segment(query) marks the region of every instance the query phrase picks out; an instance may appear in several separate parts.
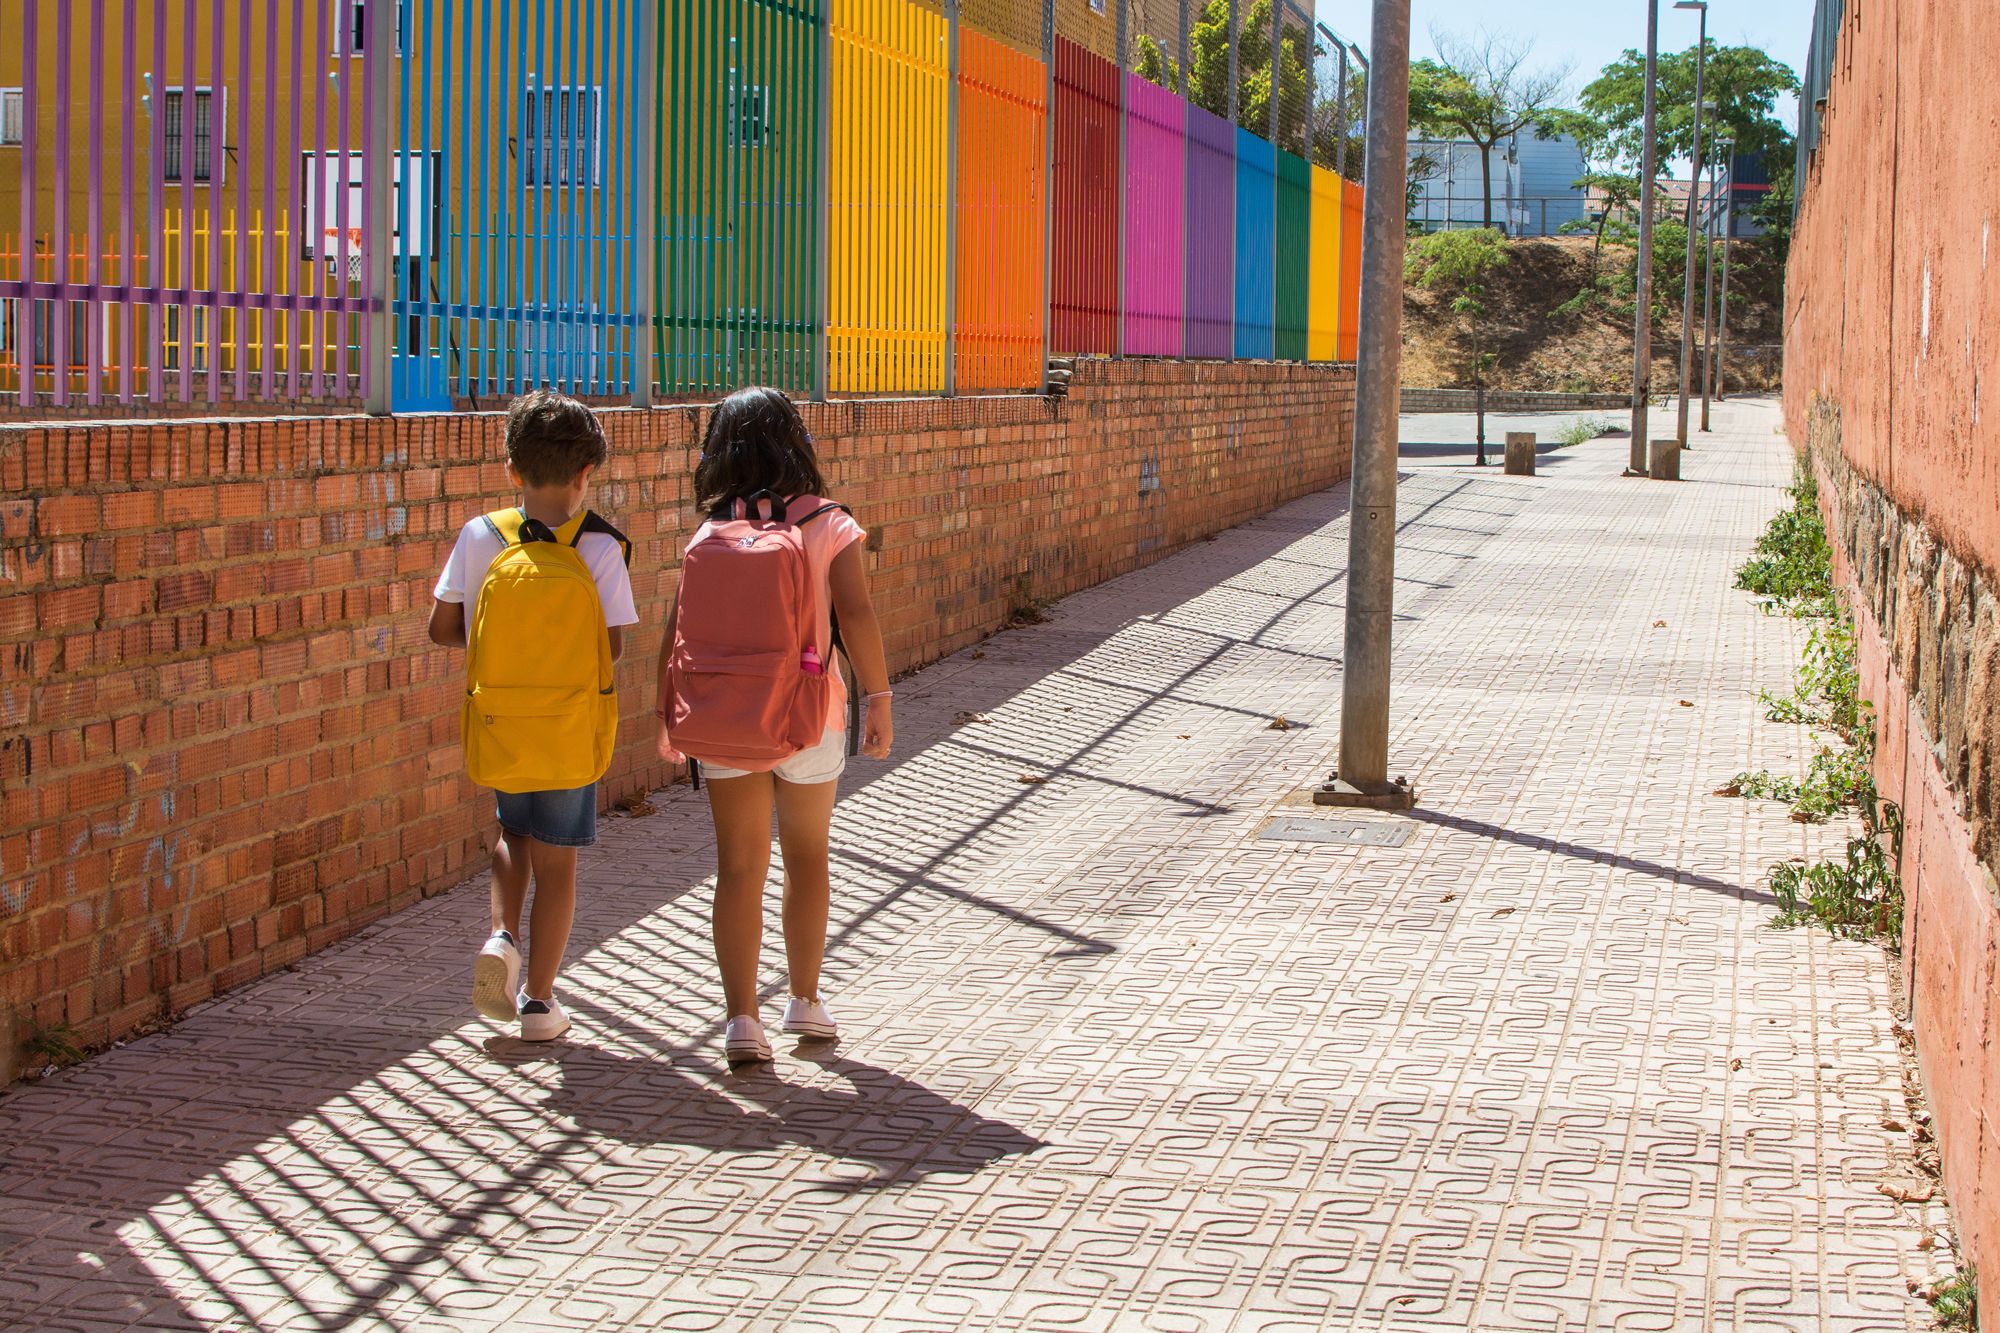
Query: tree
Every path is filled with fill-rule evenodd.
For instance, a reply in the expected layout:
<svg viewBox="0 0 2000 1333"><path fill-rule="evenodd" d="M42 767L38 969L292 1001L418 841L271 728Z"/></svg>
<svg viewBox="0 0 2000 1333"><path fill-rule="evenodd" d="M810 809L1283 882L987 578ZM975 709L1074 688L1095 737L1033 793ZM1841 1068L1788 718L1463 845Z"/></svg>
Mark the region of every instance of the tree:
<svg viewBox="0 0 2000 1333"><path fill-rule="evenodd" d="M1569 72L1567 65L1538 71L1526 68L1533 47L1482 30L1464 39L1434 29L1431 37L1441 59L1422 59L1411 66L1410 123L1438 137L1464 137L1480 148L1485 226L1492 226L1492 149L1521 131L1538 123L1560 94Z"/></svg>
<svg viewBox="0 0 2000 1333"><path fill-rule="evenodd" d="M1621 212L1631 209L1640 194L1638 176L1613 170L1614 158L1608 127L1601 118L1574 109L1558 109L1545 114L1535 125L1538 137L1551 139L1566 136L1576 145L1585 170L1571 185L1576 189L1597 197L1602 204L1594 221L1564 224L1563 231L1592 231L1594 236L1590 272L1591 290L1596 289L1602 248L1607 229Z"/></svg>
<svg viewBox="0 0 2000 1333"><path fill-rule="evenodd" d="M1350 65L1346 90L1335 87L1318 90L1314 115L1313 162L1329 170L1336 168L1340 161L1339 147L1343 123L1348 141L1346 162L1351 179L1358 179L1365 159L1366 74L1357 63ZM1333 83L1339 84L1337 73Z"/></svg>
<svg viewBox="0 0 2000 1333"><path fill-rule="evenodd" d="M1764 229L1766 241L1772 248L1780 264L1786 259L1792 235L1795 201L1796 155L1793 151L1783 163L1766 162L1771 187L1751 208L1751 217Z"/></svg>
<svg viewBox="0 0 2000 1333"><path fill-rule="evenodd" d="M1469 346L1473 383L1479 392L1477 402L1478 465L1486 464L1483 382L1484 372L1494 359L1484 348L1482 320L1487 312L1483 303L1487 282L1494 270L1511 262L1507 241L1496 228L1444 230L1419 238L1408 247L1406 258L1406 280L1436 290L1449 299L1449 307L1457 319L1459 340Z"/></svg>
<svg viewBox="0 0 2000 1333"><path fill-rule="evenodd" d="M1703 76L1703 96L1716 105L1715 114L1703 120L1703 140L1719 129L1733 138L1738 153L1762 153L1769 160L1789 152L1792 135L1772 113L1778 96L1799 89L1798 77L1790 68L1755 47L1723 47L1710 40ZM1644 57L1629 48L1581 91L1581 110L1603 126L1607 147L1618 160L1629 165L1643 160ZM1697 51L1693 48L1659 57L1656 97L1656 163L1692 159Z"/></svg>
<svg viewBox="0 0 2000 1333"><path fill-rule="evenodd" d="M1237 124L1264 138L1271 136L1271 32L1273 0L1255 0L1238 10L1237 58L1239 86ZM1192 69L1188 82L1188 100L1217 116L1227 116L1229 101L1229 8L1227 0L1209 0L1189 32ZM1287 22L1279 35L1279 93L1277 143L1305 144L1309 107L1310 67L1319 48L1313 36L1300 24Z"/></svg>
<svg viewBox="0 0 2000 1333"><path fill-rule="evenodd" d="M1135 72L1141 77L1158 86L1178 94L1181 90L1181 73L1178 61L1165 54L1162 44L1150 35L1141 35L1139 39L1140 55Z"/></svg>

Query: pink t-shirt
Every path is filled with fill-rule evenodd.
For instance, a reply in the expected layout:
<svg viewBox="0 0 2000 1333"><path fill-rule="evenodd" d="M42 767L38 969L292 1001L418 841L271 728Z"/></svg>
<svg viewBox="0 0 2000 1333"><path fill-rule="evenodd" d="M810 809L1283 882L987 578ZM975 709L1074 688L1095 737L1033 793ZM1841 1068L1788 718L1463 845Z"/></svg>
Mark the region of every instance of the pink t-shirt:
<svg viewBox="0 0 2000 1333"><path fill-rule="evenodd" d="M810 563L818 605L817 640L831 680L828 728L844 732L847 724L847 686L838 666L838 655L831 651L831 615L830 566L839 553L851 544L866 538L866 531L844 510L831 510L801 528L803 548ZM788 517L800 518L830 502L821 497L801 496L787 504ZM698 543L706 534L706 523L689 544Z"/></svg>

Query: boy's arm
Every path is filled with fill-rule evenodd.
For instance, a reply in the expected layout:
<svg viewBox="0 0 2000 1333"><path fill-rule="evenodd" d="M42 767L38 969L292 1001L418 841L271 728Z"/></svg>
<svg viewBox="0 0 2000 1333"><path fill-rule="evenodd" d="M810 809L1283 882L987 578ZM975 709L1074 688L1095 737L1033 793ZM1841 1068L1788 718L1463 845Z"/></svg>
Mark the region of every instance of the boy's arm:
<svg viewBox="0 0 2000 1333"><path fill-rule="evenodd" d="M621 658L623 646L623 626L610 626L607 630L611 658L614 663Z"/></svg>
<svg viewBox="0 0 2000 1333"><path fill-rule="evenodd" d="M428 626L428 633L431 641L439 646L461 648L466 646L465 608L463 603L434 600ZM616 638L613 639L614 657L616 652Z"/></svg>

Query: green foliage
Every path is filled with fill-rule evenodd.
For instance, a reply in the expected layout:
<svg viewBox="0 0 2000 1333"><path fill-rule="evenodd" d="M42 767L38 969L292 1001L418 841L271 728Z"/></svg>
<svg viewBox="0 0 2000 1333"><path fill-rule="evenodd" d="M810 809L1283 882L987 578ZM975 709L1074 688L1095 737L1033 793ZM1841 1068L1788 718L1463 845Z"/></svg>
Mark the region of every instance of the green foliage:
<svg viewBox="0 0 2000 1333"><path fill-rule="evenodd" d="M1135 72L1141 77L1158 86L1177 93L1181 92L1181 73L1178 61L1165 53L1162 44L1151 36L1142 34L1139 39L1140 53Z"/></svg>
<svg viewBox="0 0 2000 1333"><path fill-rule="evenodd" d="M38 1025L31 1032L26 1043L26 1051L32 1064L42 1067L64 1067L81 1062L87 1054L74 1030L67 1022L49 1025Z"/></svg>
<svg viewBox="0 0 2000 1333"><path fill-rule="evenodd" d="M1978 1300L1976 1271L1969 1265L1933 1285L1926 1294L1938 1327L1947 1330L1978 1330Z"/></svg>
<svg viewBox="0 0 2000 1333"><path fill-rule="evenodd" d="M1410 66L1409 123L1414 130L1440 137L1464 137L1480 147L1486 184L1490 186L1492 149L1520 131L1537 126L1550 115L1568 70L1530 71L1525 67L1530 48L1483 30L1470 37L1456 37L1433 30L1433 40L1441 58L1419 60ZM1493 190L1484 191L1487 210L1482 222L1491 227Z"/></svg>
<svg viewBox="0 0 2000 1333"><path fill-rule="evenodd" d="M1795 155L1788 155L1783 163L1767 163L1772 186L1750 208L1751 218L1764 229L1762 243L1774 251L1778 263L1782 265L1788 255L1792 234L1795 197Z"/></svg>
<svg viewBox="0 0 2000 1333"><path fill-rule="evenodd" d="M1792 134L1773 113L1778 97L1799 90L1798 76L1788 67L1757 47L1724 47L1710 39L1703 76L1703 95L1719 107L1713 123L1704 118L1704 141L1715 125L1730 134L1741 153L1761 152L1772 165L1789 157ZM1602 124L1607 150L1628 165L1641 162L1643 145L1644 56L1630 48L1581 91L1580 110ZM1684 51L1662 54L1657 61L1656 161L1661 163L1692 158L1697 51L1692 45Z"/></svg>
<svg viewBox="0 0 2000 1333"><path fill-rule="evenodd" d="M1599 437L1616 428L1616 423L1603 418L1581 417L1558 433L1558 443L1568 446L1577 445Z"/></svg>
<svg viewBox="0 0 2000 1333"><path fill-rule="evenodd" d="M1798 616L1825 616L1831 611L1833 596L1830 549L1817 501L1817 485L1809 466L1801 465L1788 492L1792 503L1773 518L1756 543L1754 556L1736 572L1736 587L1765 599L1774 607Z"/></svg>
<svg viewBox="0 0 2000 1333"><path fill-rule="evenodd" d="M1838 935L1881 938L1893 948L1900 945L1904 913L1904 896L1898 872L1903 828L1902 814L1894 803L1879 800L1870 783L1863 806L1864 833L1849 840L1842 858L1815 863L1785 862L1772 869L1772 890L1779 903L1778 925L1818 923Z"/></svg>
<svg viewBox="0 0 2000 1333"><path fill-rule="evenodd" d="M1492 271L1512 261L1507 240L1496 228L1469 228L1433 232L1412 241L1406 251L1406 278L1424 287L1440 289L1449 296L1480 295Z"/></svg>
<svg viewBox="0 0 2000 1333"><path fill-rule="evenodd" d="M1273 0L1255 0L1239 11L1237 124L1264 138L1271 135L1271 55ZM1229 103L1228 0L1208 0L1190 31L1191 68L1188 92L1191 101L1216 115L1227 116ZM1306 118L1311 109L1309 68L1320 47L1309 31L1298 23L1286 22L1279 36L1279 90L1277 143L1298 144L1306 139Z"/></svg>

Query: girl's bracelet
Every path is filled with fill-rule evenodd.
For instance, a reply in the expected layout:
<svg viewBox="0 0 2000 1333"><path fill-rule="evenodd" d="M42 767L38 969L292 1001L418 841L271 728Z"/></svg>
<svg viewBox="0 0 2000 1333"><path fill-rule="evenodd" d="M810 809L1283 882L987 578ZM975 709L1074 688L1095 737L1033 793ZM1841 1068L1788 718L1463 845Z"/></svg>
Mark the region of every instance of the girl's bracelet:
<svg viewBox="0 0 2000 1333"><path fill-rule="evenodd" d="M663 722L669 721L665 709L654 709L654 716L659 720Z"/></svg>
<svg viewBox="0 0 2000 1333"><path fill-rule="evenodd" d="M865 702L872 702L878 699L893 699L893 690L885 689L884 691L869 693L864 696Z"/></svg>

